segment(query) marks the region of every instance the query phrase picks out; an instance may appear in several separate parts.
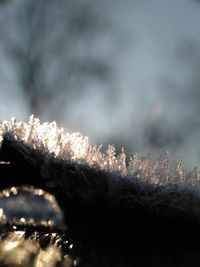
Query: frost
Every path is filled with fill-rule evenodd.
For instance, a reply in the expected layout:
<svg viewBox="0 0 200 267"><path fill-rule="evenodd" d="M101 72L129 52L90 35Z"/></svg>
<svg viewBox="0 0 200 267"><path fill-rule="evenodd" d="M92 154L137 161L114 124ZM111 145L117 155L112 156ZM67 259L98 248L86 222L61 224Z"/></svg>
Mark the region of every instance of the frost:
<svg viewBox="0 0 200 267"><path fill-rule="evenodd" d="M109 145L105 151L103 151L102 146L90 145L89 138L78 133L64 133L64 128L58 128L55 122L47 123L49 122L40 123L40 120L32 115L27 123L19 121L12 117L10 121L2 121L0 124L0 141L1 143L3 134L10 131L15 137L20 139L31 147L45 151L52 154L56 157L62 158L62 159L74 161L81 164L86 164L93 167L97 167L108 172L118 173L123 177L127 176L130 180L137 178L144 182L148 182L162 186L170 184L178 184L184 187L190 187L190 186L198 188L200 187L200 176L199 171L195 168L192 172L185 169L178 159L175 165L169 163L169 158L167 153L163 153L158 160L153 160L148 157L144 157L137 153L133 154L127 163L126 155L123 148L119 154L117 155L114 145Z"/></svg>

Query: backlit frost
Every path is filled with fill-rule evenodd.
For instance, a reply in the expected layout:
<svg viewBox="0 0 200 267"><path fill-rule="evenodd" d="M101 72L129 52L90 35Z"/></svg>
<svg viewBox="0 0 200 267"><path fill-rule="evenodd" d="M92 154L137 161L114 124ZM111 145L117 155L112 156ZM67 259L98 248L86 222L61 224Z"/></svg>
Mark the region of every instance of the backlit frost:
<svg viewBox="0 0 200 267"><path fill-rule="evenodd" d="M58 128L55 122L50 123L46 122L41 124L39 119L32 115L27 123L19 121L13 118L9 121L2 121L0 124L0 143L2 140L2 135L6 132L11 132L18 138L19 138L29 145L34 148L38 148L53 154L56 157L60 157L64 159L71 160L80 163L88 164L90 166L96 167L109 172L116 172L131 179L137 178L146 181L159 185L176 184L199 187L200 183L200 176L199 172L196 168L192 172L185 169L179 160L176 164L170 164L167 153L163 153L158 160L154 160L144 157L137 153L134 153L127 164L126 155L123 148L119 154L117 155L115 147L111 144L104 152L102 148L103 147L90 144L89 138L78 133L64 133L64 128Z"/></svg>

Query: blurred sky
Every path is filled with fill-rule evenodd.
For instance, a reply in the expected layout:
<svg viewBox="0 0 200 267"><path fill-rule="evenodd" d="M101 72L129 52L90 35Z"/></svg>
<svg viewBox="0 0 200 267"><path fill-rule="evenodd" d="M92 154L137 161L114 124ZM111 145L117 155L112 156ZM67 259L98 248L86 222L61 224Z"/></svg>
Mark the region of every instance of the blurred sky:
<svg viewBox="0 0 200 267"><path fill-rule="evenodd" d="M89 136L93 143L102 143L117 142L129 150L152 154L157 157L160 152L168 150L174 158L179 157L188 167L200 165L200 146L198 142L200 132L198 110L200 111L198 91L200 92L198 81L200 61L200 5L197 1L189 0L137 0L133 1L129 0L105 0L103 1L93 1L96 14L100 17L100 22L106 22L103 28L97 29L93 35L84 35L76 39L73 44L69 42L70 50L70 56L66 56L66 61L70 58L86 62L89 58L108 67L108 75L103 74L103 78L95 78L92 74L80 81L84 89L82 93L72 98L65 95L65 91L74 90L76 83L67 84L57 69L57 57L49 52L44 61L48 63L49 57L53 57L52 64L46 63L42 79L47 80L46 84L52 85L55 76L64 82L54 88L53 100L48 98L47 105L39 109L38 114L42 120L57 120L60 126L64 126L67 131L79 131ZM15 45L23 42L23 38L27 33L19 22L21 11L26 4L24 0L16 0L0 6L0 32L4 32L0 36L0 120L8 119L13 116L26 121L32 111L27 98L28 93L23 89L20 80L18 63L6 49L11 42ZM67 33L62 29L62 17L58 14L59 4L55 14L56 21L52 15L52 26L48 28L49 33L43 38L54 44L53 39L59 38L59 30L64 37ZM95 15L90 23L95 25ZM80 1L75 1L77 9ZM74 81L78 75L72 74ZM66 40L66 46L71 35ZM60 52L62 57L65 52ZM195 91L195 97L191 96Z"/></svg>

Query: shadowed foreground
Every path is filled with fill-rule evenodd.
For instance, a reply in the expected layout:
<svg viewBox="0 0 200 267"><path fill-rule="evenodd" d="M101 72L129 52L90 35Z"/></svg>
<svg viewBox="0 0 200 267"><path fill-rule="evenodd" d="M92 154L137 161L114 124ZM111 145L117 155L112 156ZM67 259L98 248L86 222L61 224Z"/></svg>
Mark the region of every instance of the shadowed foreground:
<svg viewBox="0 0 200 267"><path fill-rule="evenodd" d="M58 234L60 238L65 233L73 242L75 248L74 253L75 263L84 266L199 266L199 245L195 243L199 238L200 206L199 183L199 175L197 171L187 172L179 162L174 168L170 166L166 157L162 158L158 162L134 156L127 167L124 151L117 158L111 146L104 155L100 150L90 145L79 136L74 139L68 136L63 137L57 130L56 134L57 142L49 149L47 141L54 138L50 135L49 140L45 139L48 132L47 125L41 125L35 119L31 118L29 124L20 124L15 121L2 123L1 128L2 139L0 153L0 189L25 185L42 189L53 194L64 214L67 230L60 229ZM27 243L37 247L35 254L39 255L44 232L38 225L38 229L29 227L29 234L25 234L21 237L22 246ZM61 241L60 247L55 244L53 246L60 256L58 261L60 265L56 265L56 260L52 266L67 266L74 264L73 260L65 265L64 260L67 252L62 250L63 245ZM8 240L17 234L8 224L2 227L2 239L5 235ZM38 238L31 238L34 229L38 234ZM2 248L3 254L0 259L4 262L6 252ZM22 230L28 232L24 224ZM39 136L42 127L43 135ZM49 233L56 230L49 229ZM28 266L24 264L15 266ZM4 240L1 247L5 246Z"/></svg>

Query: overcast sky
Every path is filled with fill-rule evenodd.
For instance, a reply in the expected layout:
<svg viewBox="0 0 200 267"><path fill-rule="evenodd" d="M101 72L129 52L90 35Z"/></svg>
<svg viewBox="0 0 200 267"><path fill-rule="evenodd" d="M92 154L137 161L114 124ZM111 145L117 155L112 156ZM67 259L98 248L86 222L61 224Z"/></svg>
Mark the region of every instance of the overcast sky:
<svg viewBox="0 0 200 267"><path fill-rule="evenodd" d="M106 60L109 64L111 69L111 83L100 83L92 79L88 84L88 88L83 96L74 100L67 115L70 119L70 125L65 116L61 121L61 125L65 126L66 130L82 132L90 137L93 142L101 143L105 140L112 140L112 136L118 133L123 141L128 140L129 144L132 137L133 142L130 146L145 153L149 152L150 147L146 146L146 141L144 136L145 126L149 121L154 121L160 117L164 116L168 124L173 128L180 121L190 116L184 104L176 100L180 90L188 90L188 86L191 75L191 68L187 67L187 62L192 62L187 57L187 50L194 46L196 58L200 44L200 4L191 0L143 0L139 1L123 0L98 1L97 7L102 17L109 21L109 29L99 37L88 52L98 59ZM1 48L1 38L0 41L0 116L1 120L14 116L20 119L26 119L30 113L28 105L20 88L16 71L13 67L12 60L6 56ZM182 158L187 164L189 160L184 156L185 148L192 147L192 152L189 159L197 166L200 159L200 147L196 145L197 135L186 139L182 147L175 151L170 146L163 149L170 150L178 157ZM0 18L5 23L6 19L12 19L13 10L17 8L17 1L6 8L7 16L1 9ZM113 98L107 98L106 92L112 84ZM49 108L44 117L48 119Z"/></svg>

